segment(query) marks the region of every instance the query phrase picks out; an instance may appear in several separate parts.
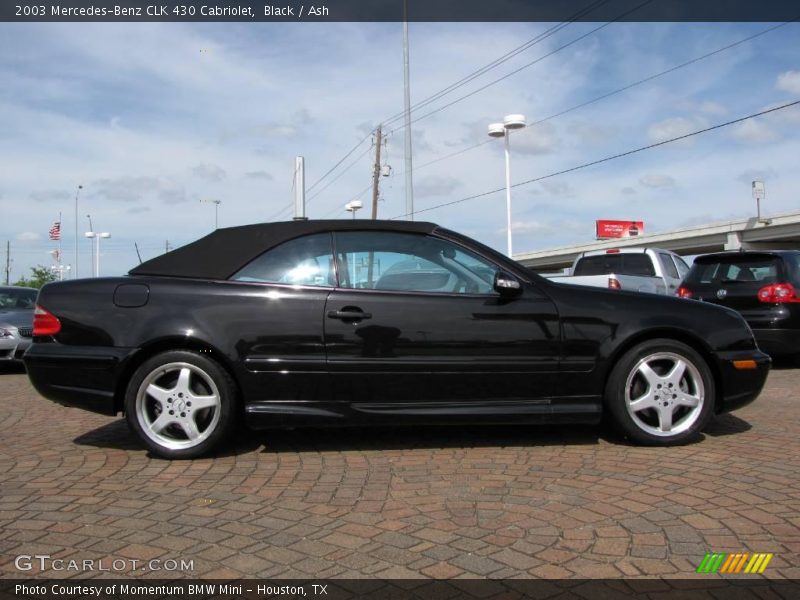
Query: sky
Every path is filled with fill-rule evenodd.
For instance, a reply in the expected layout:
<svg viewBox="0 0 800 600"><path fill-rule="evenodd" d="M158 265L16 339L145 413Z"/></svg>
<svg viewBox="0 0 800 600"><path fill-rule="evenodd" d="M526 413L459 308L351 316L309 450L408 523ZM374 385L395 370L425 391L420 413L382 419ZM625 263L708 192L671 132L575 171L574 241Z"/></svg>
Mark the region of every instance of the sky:
<svg viewBox="0 0 800 600"><path fill-rule="evenodd" d="M211 232L217 199L220 227L292 218L294 157L305 156L309 218L350 218L343 205L357 198L365 203L357 218L368 218L373 154L369 130L403 111L402 23L0 23L0 241L4 268L6 240L11 242L11 282L38 265L52 265L48 230L61 213L63 262L74 264L76 190L82 185L78 202L79 277L91 276L91 242L83 237L90 225L113 236L101 242L101 274L122 275L138 263L135 242L145 260ZM792 23L673 72L546 121L541 120L775 26L769 23L613 23L573 23L453 92L413 113L412 131L416 220L430 220L505 250L505 195L501 192L431 210L426 209L504 187L503 141L487 137L487 125L511 113L523 113L532 125L510 136L512 183L523 182L800 99L800 24ZM513 226L515 254L593 240L595 219L643 220L647 233L755 215L751 180L765 181L764 215L800 210L800 110L796 107L619 159L513 189ZM410 23L411 104L418 103L554 26L546 23ZM402 120L391 122L381 162L392 167L392 175L381 178L380 218L401 217L405 212ZM427 117L428 113L521 68L518 72ZM316 182L366 135L367 139L330 175Z"/></svg>

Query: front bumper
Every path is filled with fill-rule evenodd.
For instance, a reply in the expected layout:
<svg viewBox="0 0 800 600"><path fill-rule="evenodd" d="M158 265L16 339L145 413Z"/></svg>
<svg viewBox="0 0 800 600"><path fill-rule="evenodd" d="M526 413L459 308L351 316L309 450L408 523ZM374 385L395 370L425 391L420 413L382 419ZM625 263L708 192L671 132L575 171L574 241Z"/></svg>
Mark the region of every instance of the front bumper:
<svg viewBox="0 0 800 600"><path fill-rule="evenodd" d="M79 408L107 415L116 415L121 409L115 399L116 385L124 361L133 353L134 349L107 347L71 346L53 343L33 343L24 356L24 361L29 378L34 387L42 396L61 405Z"/></svg>
<svg viewBox="0 0 800 600"><path fill-rule="evenodd" d="M717 412L728 412L742 407L754 401L760 393L766 381L771 365L771 358L766 354L758 350L750 350L721 353L717 355L720 378L718 383L721 388L718 392ZM734 366L734 361L751 361L755 362L755 368L740 369Z"/></svg>
<svg viewBox="0 0 800 600"><path fill-rule="evenodd" d="M0 339L0 361L7 361L22 360L23 355L25 352L31 345L32 340L30 338L18 337L4 337Z"/></svg>

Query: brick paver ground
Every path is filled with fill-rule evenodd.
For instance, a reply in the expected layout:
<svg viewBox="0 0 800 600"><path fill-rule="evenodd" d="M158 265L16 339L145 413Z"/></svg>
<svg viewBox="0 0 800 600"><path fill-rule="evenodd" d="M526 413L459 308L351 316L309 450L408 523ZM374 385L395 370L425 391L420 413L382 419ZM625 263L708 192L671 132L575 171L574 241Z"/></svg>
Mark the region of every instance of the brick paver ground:
<svg viewBox="0 0 800 600"><path fill-rule="evenodd" d="M764 576L800 579L800 370L773 370L760 401L736 413L717 418L699 443L677 448L635 448L595 427L520 427L285 431L243 435L232 452L214 458L176 463L151 458L139 447L122 420L57 406L37 396L23 373L6 370L0 373L0 577L36 575L38 568L23 574L14 568L15 556L41 554L77 560L194 560L194 571L177 575L213 577L377 577L386 578L691 576L706 551L776 553ZM78 572L49 570L43 576L78 576ZM137 576L162 576L166 573L142 571Z"/></svg>

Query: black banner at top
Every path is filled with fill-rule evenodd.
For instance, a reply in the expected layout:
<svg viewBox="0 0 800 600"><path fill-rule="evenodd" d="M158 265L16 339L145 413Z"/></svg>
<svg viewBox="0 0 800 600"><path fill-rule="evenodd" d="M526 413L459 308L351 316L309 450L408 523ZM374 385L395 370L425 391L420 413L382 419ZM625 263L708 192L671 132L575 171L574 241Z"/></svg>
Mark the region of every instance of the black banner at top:
<svg viewBox="0 0 800 600"><path fill-rule="evenodd" d="M123 22L127 21L256 22L396 22L406 20L413 22L552 22L573 21L596 22L618 21L629 22L654 22L789 21L800 17L800 4L795 0L321 0L182 0L3 0L0 4L0 22Z"/></svg>

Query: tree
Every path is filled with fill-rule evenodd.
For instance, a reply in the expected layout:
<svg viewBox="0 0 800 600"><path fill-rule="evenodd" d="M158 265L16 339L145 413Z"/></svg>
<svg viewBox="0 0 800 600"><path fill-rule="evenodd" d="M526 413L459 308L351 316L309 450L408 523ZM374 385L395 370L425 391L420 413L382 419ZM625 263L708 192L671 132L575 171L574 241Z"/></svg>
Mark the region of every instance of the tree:
<svg viewBox="0 0 800 600"><path fill-rule="evenodd" d="M40 288L47 283L55 281L56 277L55 273L43 265L38 265L35 267L31 267L32 274L30 278L21 277L14 285L24 287Z"/></svg>

